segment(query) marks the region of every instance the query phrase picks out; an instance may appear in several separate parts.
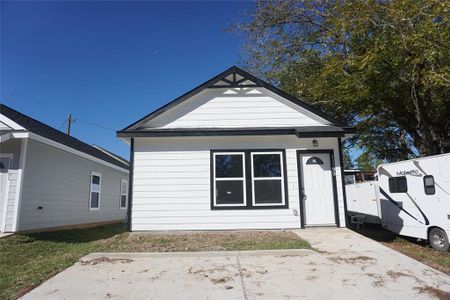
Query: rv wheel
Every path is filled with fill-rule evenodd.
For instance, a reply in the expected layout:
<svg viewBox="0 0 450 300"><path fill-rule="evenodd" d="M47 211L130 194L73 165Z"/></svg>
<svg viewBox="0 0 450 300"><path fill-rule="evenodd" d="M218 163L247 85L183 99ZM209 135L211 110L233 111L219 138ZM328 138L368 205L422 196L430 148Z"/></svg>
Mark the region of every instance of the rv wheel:
<svg viewBox="0 0 450 300"><path fill-rule="evenodd" d="M447 235L444 230L443 230L439 228L434 228L430 231L429 236L429 242L430 244L433 248L434 249L438 251L448 251L449 249L449 241Z"/></svg>

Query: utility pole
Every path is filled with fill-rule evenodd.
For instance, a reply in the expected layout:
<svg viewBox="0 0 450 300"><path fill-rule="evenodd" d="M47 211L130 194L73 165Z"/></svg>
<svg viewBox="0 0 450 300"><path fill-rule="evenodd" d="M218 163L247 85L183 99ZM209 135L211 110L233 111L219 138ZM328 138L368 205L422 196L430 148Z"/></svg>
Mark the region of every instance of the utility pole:
<svg viewBox="0 0 450 300"><path fill-rule="evenodd" d="M67 130L67 135L71 136L70 135L71 127L72 118L71 117L71 113L69 113L68 116L68 121L67 119L68 123Z"/></svg>

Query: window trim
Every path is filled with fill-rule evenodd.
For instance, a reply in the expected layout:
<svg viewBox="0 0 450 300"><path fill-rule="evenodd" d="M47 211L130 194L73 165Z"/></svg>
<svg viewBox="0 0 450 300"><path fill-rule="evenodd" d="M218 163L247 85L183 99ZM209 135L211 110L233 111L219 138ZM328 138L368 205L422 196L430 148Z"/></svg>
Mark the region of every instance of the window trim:
<svg viewBox="0 0 450 300"><path fill-rule="evenodd" d="M216 149L210 150L210 210L242 210L246 209L250 210L255 209L289 209L288 184L287 179L286 156L286 149ZM282 158L281 165L282 163L283 184L282 188L284 195L284 205L270 203L266 205L261 205L253 206L252 203L252 184L251 153L260 153L263 152L282 152ZM235 153L244 153L244 184L244 189L245 205L237 205L233 204L221 205L215 205L215 154L232 154Z"/></svg>
<svg viewBox="0 0 450 300"><path fill-rule="evenodd" d="M425 175L423 178L424 191L426 195L434 195L436 192L434 176L432 175ZM433 181L433 185L431 186L427 186L425 183L426 178L432 178ZM427 193L427 188L433 188L433 192L431 193Z"/></svg>
<svg viewBox="0 0 450 300"><path fill-rule="evenodd" d="M89 210L92 211L96 211L100 210L101 202L101 193L102 177L101 173L95 172L92 171L90 174L90 179L89 198ZM93 176L98 176L100 180L98 186L99 186L98 197L98 207L92 207L92 187L93 183L92 182Z"/></svg>
<svg viewBox="0 0 450 300"><path fill-rule="evenodd" d="M259 152L250 151L251 169L251 176L252 206L284 206L286 201L285 196L286 193L284 188L285 176L284 172L283 155L283 151L267 151L269 152L257 151ZM280 169L281 177L254 177L254 155L263 155L265 154L280 154L280 165L281 171ZM262 181L265 180L281 180L281 189L282 203L256 203L255 194L255 181Z"/></svg>
<svg viewBox="0 0 450 300"><path fill-rule="evenodd" d="M121 179L120 182L120 190L119 207L122 211L123 210L127 209L128 205L128 180L124 179ZM125 195L126 197L126 199L125 206L122 206L122 196ZM126 185L125 191L122 190L122 184L125 183Z"/></svg>
<svg viewBox="0 0 450 300"><path fill-rule="evenodd" d="M214 152L213 155L213 201L214 207L229 207L233 206L237 207L242 206L247 206L247 201L246 180L247 182L246 173L246 157L245 152L239 152L233 151L235 152ZM228 204L217 204L216 191L216 181L242 181L243 185L243 202L238 204L234 203ZM242 159L242 171L243 177L232 177L216 178L216 163L215 159L217 155L241 155Z"/></svg>
<svg viewBox="0 0 450 300"><path fill-rule="evenodd" d="M407 177L405 176L394 176L389 178L388 177L388 181L389 193L395 193L399 194L404 193L408 193L408 186ZM402 178L405 180L406 186L406 190L404 191L391 191L391 181L395 179L399 179Z"/></svg>

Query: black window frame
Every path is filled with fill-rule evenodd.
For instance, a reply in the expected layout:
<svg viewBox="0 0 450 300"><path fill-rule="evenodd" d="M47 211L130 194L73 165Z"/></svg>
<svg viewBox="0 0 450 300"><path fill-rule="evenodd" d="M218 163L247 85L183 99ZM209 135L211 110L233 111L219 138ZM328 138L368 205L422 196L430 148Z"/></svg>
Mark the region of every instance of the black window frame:
<svg viewBox="0 0 450 300"><path fill-rule="evenodd" d="M392 193L406 193L408 192L408 188L407 177L405 176L398 176L394 177L390 177L388 180L389 192ZM393 181L395 180L404 180L405 184L405 189L393 189L394 185ZM398 186L397 182L396 184L396 188Z"/></svg>
<svg viewBox="0 0 450 300"><path fill-rule="evenodd" d="M246 189L247 187L246 180L247 170L246 159L246 155L244 151L235 151L231 152L227 151L216 151L213 153L211 153L211 162L212 160L211 169L211 175L212 179L210 187L213 195L212 197L212 201L211 205L215 207L225 208L234 207L243 207L247 205L247 193ZM243 199L243 203L233 203L229 204L226 203L218 204L216 200L215 193L216 181L228 182L226 181L242 181ZM216 162L215 157L220 155L238 155L242 157L242 176L236 177L216 177L215 174L216 166Z"/></svg>
<svg viewBox="0 0 450 300"><path fill-rule="evenodd" d="M235 210L242 209L246 210L257 209L289 209L288 188L287 176L286 155L286 149L215 149L210 151L210 206L211 210ZM266 152L270 153L277 152L281 153L282 176L282 190L284 193L284 203L280 204L257 205L253 205L253 182L252 157L252 153L263 153ZM214 174L215 162L215 155L219 153L224 154L243 153L244 161L244 189L245 193L244 198L245 205L234 205L230 204L224 205L215 205L215 178Z"/></svg>
<svg viewBox="0 0 450 300"><path fill-rule="evenodd" d="M427 175L423 177L424 191L426 195L434 195L436 191L435 190L435 183L434 176L432 175ZM427 178L431 178L433 181L433 185L431 186L427 186L425 181L426 181ZM428 189L432 189L432 192L428 192Z"/></svg>

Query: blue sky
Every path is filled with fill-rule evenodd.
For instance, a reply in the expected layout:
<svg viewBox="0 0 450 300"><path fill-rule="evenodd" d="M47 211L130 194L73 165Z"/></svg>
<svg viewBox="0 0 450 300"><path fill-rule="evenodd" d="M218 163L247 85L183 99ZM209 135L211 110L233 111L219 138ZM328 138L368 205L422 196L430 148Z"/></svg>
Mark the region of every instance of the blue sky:
<svg viewBox="0 0 450 300"><path fill-rule="evenodd" d="M72 135L90 144L95 143L128 158L128 146L116 138L113 129L120 129L231 66L239 63L239 55L243 39L224 30L245 17L245 11L252 11L253 2L78 2L36 2L1 2L1 102L58 129L64 129L64 121L70 111L76 120L72 127ZM109 129L93 126L88 123L100 125Z"/></svg>

